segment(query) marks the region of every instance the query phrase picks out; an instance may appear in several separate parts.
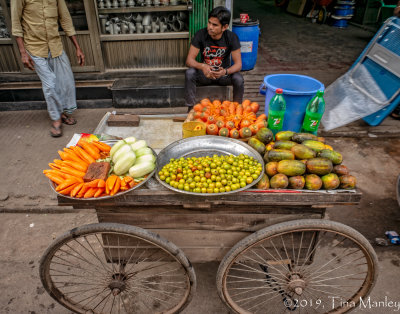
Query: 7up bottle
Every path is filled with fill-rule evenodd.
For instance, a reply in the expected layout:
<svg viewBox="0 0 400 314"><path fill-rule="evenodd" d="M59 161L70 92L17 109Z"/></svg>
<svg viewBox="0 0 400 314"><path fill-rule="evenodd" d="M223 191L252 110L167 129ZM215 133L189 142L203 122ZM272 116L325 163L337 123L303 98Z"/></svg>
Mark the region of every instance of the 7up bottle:
<svg viewBox="0 0 400 314"><path fill-rule="evenodd" d="M309 133L313 133L311 134L317 135L317 131L323 114L325 109L325 102L323 98L324 92L319 90L316 95L309 102L306 109L306 113L303 122L302 128L302 132Z"/></svg>
<svg viewBox="0 0 400 314"><path fill-rule="evenodd" d="M278 88L277 90L276 88L276 93L272 98L269 104L268 115L268 128L272 131L274 135L282 129L283 121L286 108L286 104L285 100L282 95L283 91L282 89Z"/></svg>

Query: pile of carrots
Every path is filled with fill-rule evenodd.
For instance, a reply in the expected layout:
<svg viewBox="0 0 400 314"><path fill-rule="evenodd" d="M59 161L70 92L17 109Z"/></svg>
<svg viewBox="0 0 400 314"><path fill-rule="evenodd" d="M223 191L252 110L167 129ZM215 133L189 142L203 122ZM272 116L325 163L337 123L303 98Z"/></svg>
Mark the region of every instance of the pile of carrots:
<svg viewBox="0 0 400 314"><path fill-rule="evenodd" d="M115 194L121 190L126 190L137 184L132 177L127 176L122 179L115 175L109 176L106 180L96 179L89 182L84 182L83 178L87 170L90 163L94 162L98 159L108 158L111 147L108 145L99 141L79 141L78 145L63 149L58 151L61 159L55 159L53 163L49 163L50 168L42 172L52 181L56 184L55 190L61 194L79 198L89 198Z"/></svg>
<svg viewBox="0 0 400 314"><path fill-rule="evenodd" d="M239 137L245 138L250 136L256 134L259 129L263 127L267 127L267 118L265 114L257 115L260 106L257 102L253 102L247 99L240 104L236 102L216 100L212 101L206 97L193 107L194 111L194 120L203 122L207 124L207 134L215 135L217 129L217 134L226 136L226 128L230 137L238 138ZM220 131L224 128L223 132Z"/></svg>

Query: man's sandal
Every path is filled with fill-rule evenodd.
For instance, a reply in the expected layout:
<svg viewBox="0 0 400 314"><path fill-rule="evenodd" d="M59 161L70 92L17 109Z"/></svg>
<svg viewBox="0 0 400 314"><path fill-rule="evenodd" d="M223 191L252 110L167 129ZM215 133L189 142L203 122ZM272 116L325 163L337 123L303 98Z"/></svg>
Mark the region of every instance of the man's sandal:
<svg viewBox="0 0 400 314"><path fill-rule="evenodd" d="M392 113L390 114L391 118L392 118L396 120L400 120L400 115L399 115L395 113Z"/></svg>
<svg viewBox="0 0 400 314"><path fill-rule="evenodd" d="M61 119L62 123L66 124L67 125L73 125L77 123L77 120L72 117L67 115L64 113L62 114L61 115Z"/></svg>
<svg viewBox="0 0 400 314"><path fill-rule="evenodd" d="M62 135L62 127L61 125L57 127L53 125L52 126L50 131L50 135L53 137L61 137Z"/></svg>

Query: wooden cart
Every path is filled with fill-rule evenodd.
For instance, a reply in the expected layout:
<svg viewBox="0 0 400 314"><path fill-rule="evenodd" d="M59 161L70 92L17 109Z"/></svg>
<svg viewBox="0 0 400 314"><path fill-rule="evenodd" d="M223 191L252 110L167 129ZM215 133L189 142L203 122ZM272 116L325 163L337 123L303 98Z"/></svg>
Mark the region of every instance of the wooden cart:
<svg viewBox="0 0 400 314"><path fill-rule="evenodd" d="M330 312L342 313L355 307L372 289L377 277L377 257L370 243L357 231L347 226L324 219L326 208L336 205L358 205L362 196L359 191L251 190L211 196L178 193L165 187L152 178L139 188L115 197L95 200L74 199L58 196L58 205L79 208L95 208L100 223L75 228L56 239L43 255L40 266L40 274L43 285L53 298L69 309L78 313L173 313L181 311L188 305L196 289L196 276L192 263L221 261L216 277L216 283L219 295L228 308L235 313ZM181 125L174 125L169 117L141 117L141 123L147 127L138 129L122 128L112 129L106 125L110 112L100 122L94 133L126 137L128 133L146 140L153 149L162 149L181 137ZM169 130L165 137L149 136L149 128L155 124L158 130Z"/></svg>
<svg viewBox="0 0 400 314"><path fill-rule="evenodd" d="M47 291L61 304L78 313L133 313L178 312L185 308L193 296L196 286L196 276L191 262L221 261L217 276L217 286L220 297L234 313L271 313L301 311L323 313L331 311L340 313L350 310L371 291L377 276L377 257L369 242L359 233L347 226L324 219L326 208L336 205L357 205L361 197L360 191L323 191L313 192L286 190L277 191L250 190L232 194L208 197L183 194L165 189L152 179L143 187L118 197L94 201L74 200L58 196L58 205L79 208L95 208L100 223L76 228L57 239L43 256L40 269L41 279Z"/></svg>

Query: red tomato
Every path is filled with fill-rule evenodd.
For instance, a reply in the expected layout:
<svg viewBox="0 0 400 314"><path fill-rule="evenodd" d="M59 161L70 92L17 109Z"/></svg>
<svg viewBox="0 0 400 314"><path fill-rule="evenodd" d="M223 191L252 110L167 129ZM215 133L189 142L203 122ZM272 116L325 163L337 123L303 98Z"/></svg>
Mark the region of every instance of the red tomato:
<svg viewBox="0 0 400 314"><path fill-rule="evenodd" d="M195 112L201 112L203 108L204 107L200 104L196 104L193 108Z"/></svg>
<svg viewBox="0 0 400 314"><path fill-rule="evenodd" d="M204 121L202 122L207 122L209 115L208 113L204 112L202 112L200 118Z"/></svg>
<svg viewBox="0 0 400 314"><path fill-rule="evenodd" d="M218 119L215 124L216 124L219 129L223 128L225 126L225 122L222 120Z"/></svg>
<svg viewBox="0 0 400 314"><path fill-rule="evenodd" d="M229 135L231 138L235 138L235 139L239 138L240 135L238 130L235 128L233 129L231 129Z"/></svg>
<svg viewBox="0 0 400 314"><path fill-rule="evenodd" d="M257 124L253 124L249 126L250 129L252 133L252 135L254 135L258 132L259 128Z"/></svg>
<svg viewBox="0 0 400 314"><path fill-rule="evenodd" d="M223 129L222 127L219 131L219 135L222 136L228 137L229 135L229 131L228 129L223 127Z"/></svg>
<svg viewBox="0 0 400 314"><path fill-rule="evenodd" d="M195 111L194 115L194 119L200 119L201 117L201 112L197 111Z"/></svg>
<svg viewBox="0 0 400 314"><path fill-rule="evenodd" d="M256 113L258 112L260 106L259 105L257 102L252 102L250 105L252 109L253 112Z"/></svg>
<svg viewBox="0 0 400 314"><path fill-rule="evenodd" d="M234 122L232 121L227 121L225 124L226 127L230 130L235 129L236 127Z"/></svg>
<svg viewBox="0 0 400 314"><path fill-rule="evenodd" d="M206 133L209 135L218 135L218 128L216 124L208 124L206 129Z"/></svg>
<svg viewBox="0 0 400 314"><path fill-rule="evenodd" d="M207 120L207 124L215 124L216 122L216 121L215 117L210 115L211 116L208 116Z"/></svg>
<svg viewBox="0 0 400 314"><path fill-rule="evenodd" d="M239 133L241 138L247 138L252 136L252 132L250 128L248 127L244 127L240 129Z"/></svg>
<svg viewBox="0 0 400 314"><path fill-rule="evenodd" d="M240 122L240 126L241 128L248 127L252 124L251 123L249 120L245 119Z"/></svg>

